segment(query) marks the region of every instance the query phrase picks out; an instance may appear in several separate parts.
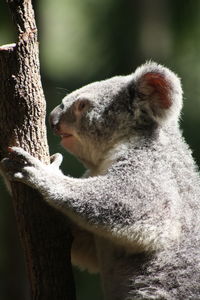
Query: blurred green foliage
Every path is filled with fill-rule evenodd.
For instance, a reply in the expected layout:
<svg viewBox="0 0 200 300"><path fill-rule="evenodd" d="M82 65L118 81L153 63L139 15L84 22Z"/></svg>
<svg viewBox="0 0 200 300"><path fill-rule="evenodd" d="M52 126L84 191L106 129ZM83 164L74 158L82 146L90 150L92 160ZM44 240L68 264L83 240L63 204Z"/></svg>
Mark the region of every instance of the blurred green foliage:
<svg viewBox="0 0 200 300"><path fill-rule="evenodd" d="M199 57L200 49L200 0L194 0L69 0L33 0L39 32L41 67L42 78L47 102L48 112L59 103L64 95L75 89L92 81L106 78L114 75L132 73L136 67L146 61L152 59L167 66L180 75L183 84L185 104L183 111L181 125L184 131L184 135L193 150L196 161L200 164L200 138L199 131L200 121L199 117L200 107L200 61ZM7 300L13 299L17 300L28 299L28 290L21 250L17 236L15 220L10 198L1 181L0 186L1 195L0 208L0 300ZM100 286L98 276L93 276L75 269L74 273L77 283L77 300L101 299ZM5 1L0 2L0 44L13 43L16 39L15 30ZM83 173L83 167L71 156L65 153L65 158L63 169L65 173L78 177ZM48 137L51 153L58 152L64 152L59 144L59 140L48 130Z"/></svg>

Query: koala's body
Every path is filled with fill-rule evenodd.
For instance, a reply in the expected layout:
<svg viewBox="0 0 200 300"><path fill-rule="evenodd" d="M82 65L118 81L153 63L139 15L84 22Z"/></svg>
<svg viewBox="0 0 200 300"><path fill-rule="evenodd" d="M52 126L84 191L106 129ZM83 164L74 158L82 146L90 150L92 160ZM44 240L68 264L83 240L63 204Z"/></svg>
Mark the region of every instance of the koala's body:
<svg viewBox="0 0 200 300"><path fill-rule="evenodd" d="M2 169L7 172L11 179L24 182L40 191L48 203L68 216L71 220L74 239L72 250L72 262L92 272L100 272L105 300L145 300L150 299L177 300L200 299L200 178L189 149L182 137L178 122L182 104L182 89L178 77L168 69L150 62L137 69L132 75L120 76L88 85L66 96L60 105L51 112L50 121L54 130L61 138L61 144L83 162L88 170L82 179L75 179L63 175L59 168L61 161L60 155L54 155L52 165L46 166L18 147L11 150L16 154L24 157L27 164L19 164L18 170L12 167L13 157L2 160Z"/></svg>

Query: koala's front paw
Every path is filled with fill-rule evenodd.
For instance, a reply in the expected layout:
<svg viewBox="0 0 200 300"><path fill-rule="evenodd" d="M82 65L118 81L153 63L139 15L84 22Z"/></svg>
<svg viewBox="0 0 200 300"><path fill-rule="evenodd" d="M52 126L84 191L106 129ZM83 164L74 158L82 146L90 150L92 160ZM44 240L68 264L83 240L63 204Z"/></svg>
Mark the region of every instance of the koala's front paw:
<svg viewBox="0 0 200 300"><path fill-rule="evenodd" d="M55 189L55 186L57 186L63 178L64 176L59 168L62 161L62 155L58 153L53 155L51 158L51 164L49 165L44 164L36 158L35 158L21 148L17 147L13 147L9 150L10 154L8 158L5 158L1 161L0 166L6 177L11 181L17 181L22 182L36 189L41 193L46 194L51 188Z"/></svg>
<svg viewBox="0 0 200 300"><path fill-rule="evenodd" d="M38 171L42 167L42 163L37 159L32 156L21 148L17 147L11 147L13 148L9 148L9 156L8 158L4 158L1 162L1 169L5 174L6 177L11 181L19 181L25 183L29 185L34 186L34 180L37 175Z"/></svg>

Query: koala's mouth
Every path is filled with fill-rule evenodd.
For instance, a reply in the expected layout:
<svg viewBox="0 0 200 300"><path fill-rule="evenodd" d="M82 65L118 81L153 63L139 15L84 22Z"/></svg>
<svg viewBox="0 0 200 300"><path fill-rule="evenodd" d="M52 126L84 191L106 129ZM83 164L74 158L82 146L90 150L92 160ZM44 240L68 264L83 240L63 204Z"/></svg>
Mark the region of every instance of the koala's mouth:
<svg viewBox="0 0 200 300"><path fill-rule="evenodd" d="M64 138L74 137L72 136L74 135L66 133L62 133L58 135L63 139Z"/></svg>
<svg viewBox="0 0 200 300"><path fill-rule="evenodd" d="M64 131L60 131L59 134L58 134L61 139L60 142L61 146L62 146L68 151L72 153L74 153L74 148L76 144L76 139L74 135L69 131L67 130L62 130Z"/></svg>
<svg viewBox="0 0 200 300"><path fill-rule="evenodd" d="M57 134L62 140L67 139L73 138L74 137L73 130L67 126L63 125L61 125L56 132L56 136Z"/></svg>

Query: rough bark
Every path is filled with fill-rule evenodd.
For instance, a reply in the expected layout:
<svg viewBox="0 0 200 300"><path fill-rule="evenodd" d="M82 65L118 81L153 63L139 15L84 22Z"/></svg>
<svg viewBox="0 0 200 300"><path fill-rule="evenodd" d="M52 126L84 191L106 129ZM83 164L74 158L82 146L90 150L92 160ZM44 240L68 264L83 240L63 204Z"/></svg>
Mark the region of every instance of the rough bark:
<svg viewBox="0 0 200 300"><path fill-rule="evenodd" d="M16 145L20 146L30 153L44 162L49 164L49 155L46 136L45 119L46 107L41 83L39 66L37 32L31 0L7 0L15 24L17 28L19 41L15 44L0 47L0 158L7 156L7 147ZM75 299L73 279L70 261L70 250L71 238L65 218L46 204L38 193L34 190L20 183L12 183L13 202L20 235L24 252L29 278L31 290L31 298L35 300L56 300L61 299L70 300Z"/></svg>

